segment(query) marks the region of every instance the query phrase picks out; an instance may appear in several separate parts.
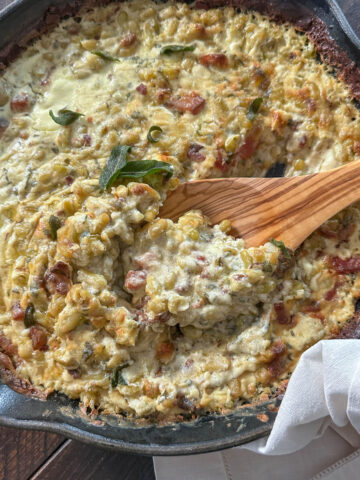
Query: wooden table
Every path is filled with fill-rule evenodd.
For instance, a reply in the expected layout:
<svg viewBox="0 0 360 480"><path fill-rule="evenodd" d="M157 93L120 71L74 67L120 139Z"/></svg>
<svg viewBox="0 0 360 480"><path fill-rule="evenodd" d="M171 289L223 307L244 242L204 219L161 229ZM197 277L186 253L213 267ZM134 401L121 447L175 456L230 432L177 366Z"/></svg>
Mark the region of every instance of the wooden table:
<svg viewBox="0 0 360 480"><path fill-rule="evenodd" d="M72 479L81 480L155 480L152 459L147 457L124 455L107 450L86 445L76 441L70 440L58 435L47 433L0 427L0 480L68 480ZM14 0L0 0L0 10L10 3Z"/></svg>

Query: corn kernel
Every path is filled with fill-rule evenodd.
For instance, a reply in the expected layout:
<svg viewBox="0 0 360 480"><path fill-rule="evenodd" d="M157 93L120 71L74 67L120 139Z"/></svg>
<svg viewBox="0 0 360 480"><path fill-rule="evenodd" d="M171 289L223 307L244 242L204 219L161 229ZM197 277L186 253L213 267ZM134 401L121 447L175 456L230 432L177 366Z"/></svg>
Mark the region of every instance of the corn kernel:
<svg viewBox="0 0 360 480"><path fill-rule="evenodd" d="M300 159L296 160L294 167L296 171L300 171L304 169L305 168L305 164L304 160Z"/></svg>
<svg viewBox="0 0 360 480"><path fill-rule="evenodd" d="M226 219L225 218L219 225L220 230L225 233L231 232L230 231L232 226L230 220Z"/></svg>
<svg viewBox="0 0 360 480"><path fill-rule="evenodd" d="M245 250L243 250L240 252L240 256L244 264L244 265L245 268L249 268L252 264L253 263L253 259L251 255Z"/></svg>
<svg viewBox="0 0 360 480"><path fill-rule="evenodd" d="M197 241L199 238L199 233L198 231L194 229L189 232L188 231L188 236L192 239L190 240Z"/></svg>
<svg viewBox="0 0 360 480"><path fill-rule="evenodd" d="M148 230L148 234L151 239L154 239L166 231L167 227L167 220L163 219L158 220L152 224L150 226Z"/></svg>
<svg viewBox="0 0 360 480"><path fill-rule="evenodd" d="M234 153L236 150L239 144L240 140L240 136L238 135L233 135L229 137L228 137L225 142L225 149L227 153Z"/></svg>

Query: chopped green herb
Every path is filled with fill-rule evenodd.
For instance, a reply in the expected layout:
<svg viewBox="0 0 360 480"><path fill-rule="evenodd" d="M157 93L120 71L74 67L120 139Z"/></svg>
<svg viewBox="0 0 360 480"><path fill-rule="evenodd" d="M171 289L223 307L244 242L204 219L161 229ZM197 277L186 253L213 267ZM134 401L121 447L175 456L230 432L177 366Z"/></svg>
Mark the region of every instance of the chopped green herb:
<svg viewBox="0 0 360 480"><path fill-rule="evenodd" d="M59 218L57 216L53 215L52 214L49 218L50 235L52 240L54 241L57 240L57 230L61 227L61 223Z"/></svg>
<svg viewBox="0 0 360 480"><path fill-rule="evenodd" d="M250 104L248 112L247 117L249 120L253 120L258 112L263 100L261 97L257 97Z"/></svg>
<svg viewBox="0 0 360 480"><path fill-rule="evenodd" d="M115 182L118 177L118 174L121 170L126 164L127 160L127 155L131 150L131 146L120 146L118 145L112 149L110 156L100 176L99 183L102 190L108 189Z"/></svg>
<svg viewBox="0 0 360 480"><path fill-rule="evenodd" d="M153 160L142 160L138 161L133 161L129 162L122 168L117 173L117 178L140 178L157 173L161 173L165 174L166 178L170 178L173 174L173 168L171 164L166 162L159 161Z"/></svg>
<svg viewBox="0 0 360 480"><path fill-rule="evenodd" d="M111 375L111 387L115 389L117 385L127 385L127 383L121 372L122 369L127 367L128 365L129 367L129 363L125 363L121 365L116 367L113 371Z"/></svg>
<svg viewBox="0 0 360 480"><path fill-rule="evenodd" d="M270 241L272 244L281 249L283 253L286 258L291 258L291 256L289 250L285 245L283 242L284 241L279 241L273 238L271 238Z"/></svg>
<svg viewBox="0 0 360 480"><path fill-rule="evenodd" d="M159 138L156 138L152 136L152 132L158 132L162 133L163 131L160 126L154 125L152 126L151 126L148 132L147 137L148 141L152 143L157 143L159 140Z"/></svg>
<svg viewBox="0 0 360 480"><path fill-rule="evenodd" d="M67 126L74 122L76 120L81 116L84 116L84 114L76 112L64 108L59 110L57 115L56 117L51 109L49 112L49 114L53 121L58 124L63 126Z"/></svg>
<svg viewBox="0 0 360 480"><path fill-rule="evenodd" d="M90 52L95 55L96 55L104 60L114 62L119 62L121 61L117 58L110 55L105 52L103 52L98 50L94 50Z"/></svg>
<svg viewBox="0 0 360 480"><path fill-rule="evenodd" d="M35 320L34 318L35 312L35 308L33 304L31 302L27 307L25 311L24 318L24 324L26 328L29 328L35 324Z"/></svg>
<svg viewBox="0 0 360 480"><path fill-rule="evenodd" d="M162 55L169 55L173 53L182 52L194 51L196 47L196 45L187 45L189 46L183 45L168 45L161 48L160 53Z"/></svg>

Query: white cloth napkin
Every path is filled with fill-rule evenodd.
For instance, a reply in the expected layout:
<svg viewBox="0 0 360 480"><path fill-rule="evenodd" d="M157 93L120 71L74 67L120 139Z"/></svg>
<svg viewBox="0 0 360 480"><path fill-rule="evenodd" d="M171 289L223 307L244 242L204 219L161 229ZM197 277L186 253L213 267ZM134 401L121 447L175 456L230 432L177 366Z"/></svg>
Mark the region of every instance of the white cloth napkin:
<svg viewBox="0 0 360 480"><path fill-rule="evenodd" d="M282 455L288 460L288 470L287 474L291 473L297 457L301 459L297 467L298 471L304 465L304 475L296 478L308 479L324 468L352 453L354 457L349 457L351 462L357 462L360 469L360 455L353 453L360 444L360 340L327 340L319 342L303 354L292 376L272 430L269 436L225 452L189 457L180 469L174 466L180 459L175 457L154 459L158 480L164 480L169 478L162 475L162 471L172 471L171 480L183 480L188 478L213 480L252 478L248 475L243 477L240 469L236 467L236 457L258 458L253 463L254 478L260 479L263 472L267 472L266 478L279 480L284 477L274 468L277 464L284 472L284 462L278 458L275 463L271 458L259 455ZM305 462L303 457L307 453L308 460L314 463L315 470L309 470L309 464ZM320 438L329 425L333 430L328 431L325 440ZM233 458L235 471L228 472ZM216 474L215 478L204 470L208 468ZM340 474L347 462L335 470ZM204 475L194 476L194 471L203 471ZM292 453L303 448L309 446L297 454ZM250 450L255 453L245 453L243 449ZM313 455L317 448L321 454ZM205 456L210 460L205 462ZM321 456L321 462L316 462ZM360 478L360 470L358 476L353 478Z"/></svg>

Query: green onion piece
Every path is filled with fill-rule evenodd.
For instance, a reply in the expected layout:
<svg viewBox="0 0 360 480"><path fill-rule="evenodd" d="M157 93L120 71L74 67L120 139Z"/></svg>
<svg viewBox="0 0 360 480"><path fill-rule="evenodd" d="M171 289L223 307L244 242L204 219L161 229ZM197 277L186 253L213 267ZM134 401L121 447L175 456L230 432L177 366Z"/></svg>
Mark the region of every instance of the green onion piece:
<svg viewBox="0 0 360 480"><path fill-rule="evenodd" d="M121 372L122 369L127 367L128 365L129 367L129 363L125 363L121 365L116 367L113 371L111 375L111 387L115 389L117 385L127 385L127 383Z"/></svg>
<svg viewBox="0 0 360 480"><path fill-rule="evenodd" d="M152 136L152 132L158 132L162 133L163 131L160 126L154 125L152 126L151 126L148 132L147 137L148 141L152 143L157 143L159 140L159 138L155 138Z"/></svg>
<svg viewBox="0 0 360 480"><path fill-rule="evenodd" d="M283 242L284 241L279 241L273 238L271 238L270 241L272 244L281 249L283 253L286 258L291 258L291 256L289 250L285 245Z"/></svg>
<svg viewBox="0 0 360 480"><path fill-rule="evenodd" d="M94 50L90 52L95 55L96 55L104 60L114 62L119 62L121 61L117 58L110 55L105 52L103 52L98 50Z"/></svg>
<svg viewBox="0 0 360 480"><path fill-rule="evenodd" d="M61 227L61 223L59 218L57 216L53 215L52 214L49 218L50 235L52 240L55 241L57 240L57 230Z"/></svg>
<svg viewBox="0 0 360 480"><path fill-rule="evenodd" d="M118 145L112 149L110 156L100 176L99 183L101 189L104 190L109 188L115 182L118 177L118 174L121 170L126 164L127 160L127 155L131 150L131 146L120 146Z"/></svg>
<svg viewBox="0 0 360 480"><path fill-rule="evenodd" d="M33 304L31 302L27 307L25 311L24 318L24 324L26 328L30 328L31 326L35 325L35 321L34 317L35 313L35 308Z"/></svg>
<svg viewBox="0 0 360 480"><path fill-rule="evenodd" d="M162 55L169 55L173 53L182 52L186 52L190 51L191 52L195 50L196 46L197 45L187 45L189 46L183 45L168 45L161 48L160 53Z"/></svg>
<svg viewBox="0 0 360 480"><path fill-rule="evenodd" d="M249 120L253 120L258 112L261 105L263 101L263 98L259 97L257 97L250 104L248 112L247 117Z"/></svg>
<svg viewBox="0 0 360 480"><path fill-rule="evenodd" d="M81 116L84 116L84 114L76 112L64 108L59 110L57 116L50 109L49 114L53 121L58 124L63 126L67 126L74 122L76 120Z"/></svg>
<svg viewBox="0 0 360 480"><path fill-rule="evenodd" d="M127 163L122 169L117 172L117 178L140 178L157 173L161 173L165 175L166 178L170 178L173 174L173 166L169 163L160 161L152 160L141 160L139 161L132 161Z"/></svg>

